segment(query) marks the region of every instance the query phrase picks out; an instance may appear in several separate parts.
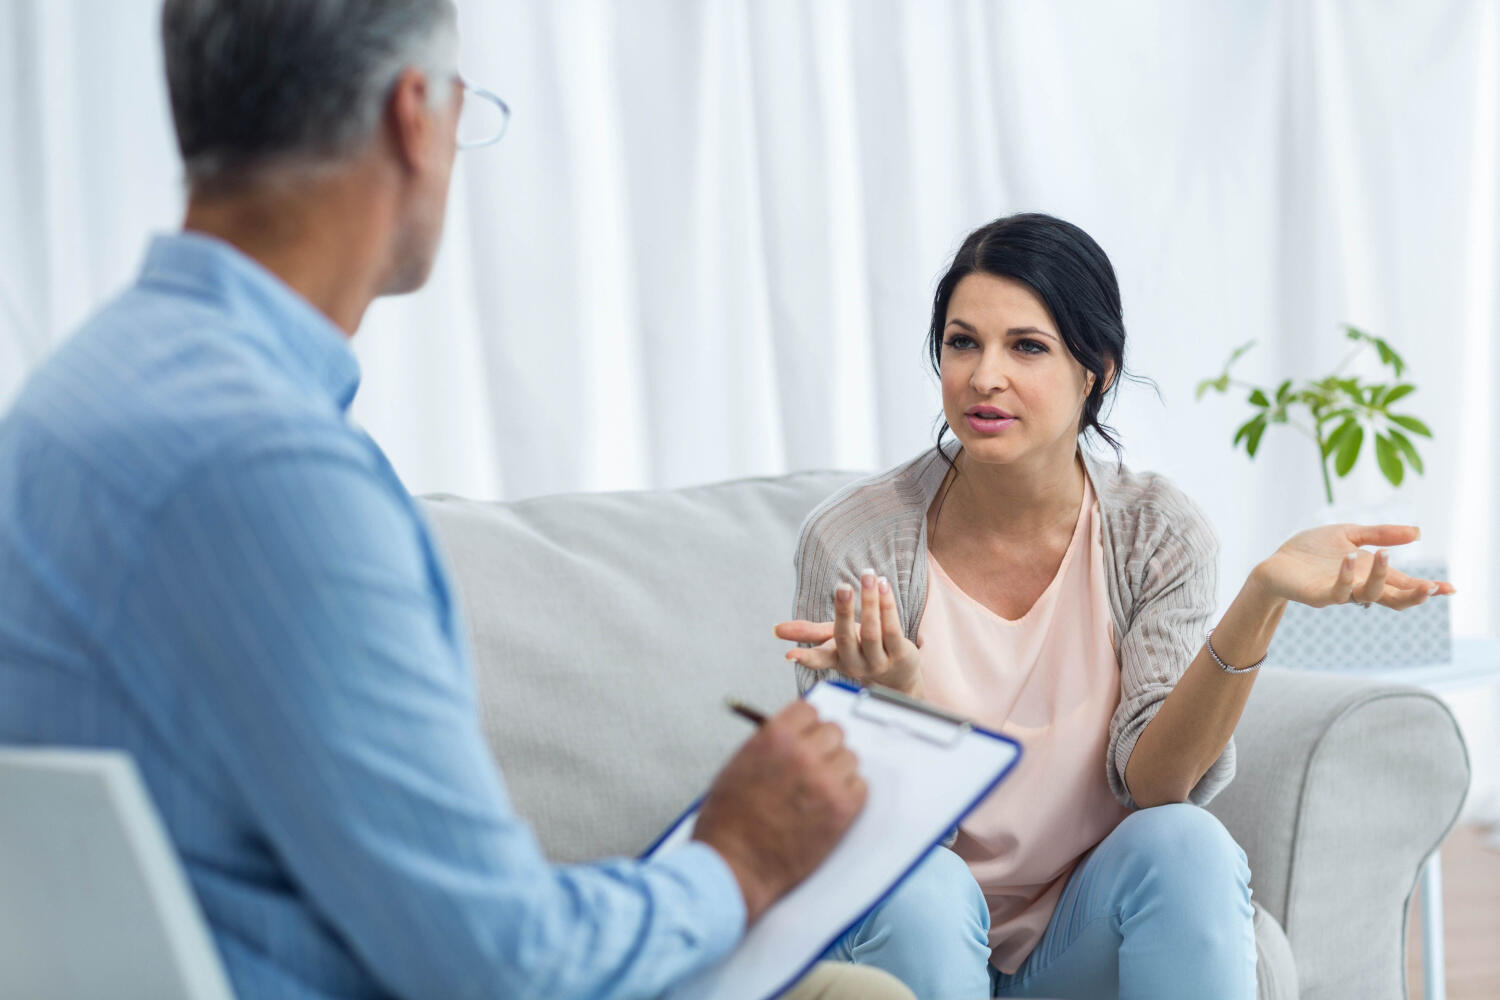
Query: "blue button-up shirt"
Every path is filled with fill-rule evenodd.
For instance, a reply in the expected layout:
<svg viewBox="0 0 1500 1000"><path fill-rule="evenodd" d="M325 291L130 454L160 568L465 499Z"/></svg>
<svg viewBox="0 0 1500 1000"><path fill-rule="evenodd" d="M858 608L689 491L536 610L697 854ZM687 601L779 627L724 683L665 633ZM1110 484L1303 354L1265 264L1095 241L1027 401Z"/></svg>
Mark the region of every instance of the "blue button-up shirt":
<svg viewBox="0 0 1500 1000"><path fill-rule="evenodd" d="M415 506L377 446L345 418L360 372L344 335L302 298L231 246L198 234L158 238L139 280L35 370L0 426L0 742L119 748L133 755L179 853L239 997L648 997L727 952L743 933L744 905L730 870L713 850L695 843L659 861L552 867L510 804L481 732L468 653L443 564Z"/></svg>

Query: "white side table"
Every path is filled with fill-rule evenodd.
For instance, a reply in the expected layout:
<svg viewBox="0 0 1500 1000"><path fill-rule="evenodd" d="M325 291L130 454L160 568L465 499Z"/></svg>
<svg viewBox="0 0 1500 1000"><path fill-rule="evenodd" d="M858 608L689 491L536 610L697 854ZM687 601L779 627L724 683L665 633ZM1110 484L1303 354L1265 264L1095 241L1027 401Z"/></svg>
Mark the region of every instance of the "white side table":
<svg viewBox="0 0 1500 1000"><path fill-rule="evenodd" d="M1453 642L1453 663L1447 664L1363 671L1360 675L1376 680L1422 687L1440 696L1500 685L1500 639L1478 638L1455 638ZM1421 876L1421 912L1424 995L1426 1000L1446 1000L1445 961L1443 939L1444 929L1440 847L1424 865Z"/></svg>

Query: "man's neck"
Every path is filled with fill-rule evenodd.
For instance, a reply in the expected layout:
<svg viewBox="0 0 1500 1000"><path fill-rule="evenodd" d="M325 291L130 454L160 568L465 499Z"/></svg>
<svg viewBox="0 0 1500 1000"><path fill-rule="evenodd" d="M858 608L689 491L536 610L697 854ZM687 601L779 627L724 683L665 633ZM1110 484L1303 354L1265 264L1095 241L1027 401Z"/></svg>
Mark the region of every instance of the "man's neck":
<svg viewBox="0 0 1500 1000"><path fill-rule="evenodd" d="M391 224L367 186L349 173L312 177L301 182L266 185L211 197L190 196L183 229L210 235L230 243L287 284L351 337L355 333L370 302L380 293L386 279L386 252Z"/></svg>

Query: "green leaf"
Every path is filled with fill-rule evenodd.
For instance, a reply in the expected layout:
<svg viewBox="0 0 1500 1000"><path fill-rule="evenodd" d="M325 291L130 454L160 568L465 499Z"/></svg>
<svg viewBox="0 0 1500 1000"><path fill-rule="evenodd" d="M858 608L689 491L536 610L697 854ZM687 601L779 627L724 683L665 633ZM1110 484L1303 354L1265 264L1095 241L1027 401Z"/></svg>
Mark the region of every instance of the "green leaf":
<svg viewBox="0 0 1500 1000"><path fill-rule="evenodd" d="M1259 415L1248 420L1237 429L1232 442L1232 448L1238 446L1240 442L1250 431L1253 425L1262 420Z"/></svg>
<svg viewBox="0 0 1500 1000"><path fill-rule="evenodd" d="M1404 415L1388 414L1388 419L1400 426L1416 434L1426 437L1432 437L1431 432L1423 422L1414 417Z"/></svg>
<svg viewBox="0 0 1500 1000"><path fill-rule="evenodd" d="M1368 340L1368 336L1358 329L1350 325L1345 325L1347 339L1354 340Z"/></svg>
<svg viewBox="0 0 1500 1000"><path fill-rule="evenodd" d="M1394 486L1400 486L1404 476L1404 469L1395 445L1382 434L1376 434L1374 443L1376 456L1380 470L1387 480Z"/></svg>
<svg viewBox="0 0 1500 1000"><path fill-rule="evenodd" d="M1344 420L1323 442L1322 454L1325 459L1334 452L1342 440L1358 426L1352 416L1347 416Z"/></svg>
<svg viewBox="0 0 1500 1000"><path fill-rule="evenodd" d="M1382 361L1392 366L1397 377L1401 376L1406 366L1404 361L1398 353L1384 340L1380 338L1374 338L1380 352Z"/></svg>
<svg viewBox="0 0 1500 1000"><path fill-rule="evenodd" d="M1387 406L1396 401L1415 391L1415 385L1403 383L1395 386L1385 393L1381 400L1381 406Z"/></svg>
<svg viewBox="0 0 1500 1000"><path fill-rule="evenodd" d="M1396 429L1388 428L1386 433L1405 457L1407 463L1419 474L1424 474L1423 462L1410 439Z"/></svg>
<svg viewBox="0 0 1500 1000"><path fill-rule="evenodd" d="M1199 382L1195 390L1195 401L1201 400L1204 394L1209 390L1217 387L1218 379L1205 379Z"/></svg>
<svg viewBox="0 0 1500 1000"><path fill-rule="evenodd" d="M1353 429L1343 436L1338 447L1335 459L1335 472L1340 477L1347 476L1357 460L1363 442L1364 434L1363 427L1356 425Z"/></svg>
<svg viewBox="0 0 1500 1000"><path fill-rule="evenodd" d="M1257 388L1250 393L1248 401L1253 405L1263 408L1269 407L1270 403L1264 392L1261 389Z"/></svg>
<svg viewBox="0 0 1500 1000"><path fill-rule="evenodd" d="M1280 384L1275 393L1275 399L1278 405L1287 401L1293 380L1287 379Z"/></svg>
<svg viewBox="0 0 1500 1000"><path fill-rule="evenodd" d="M1265 420L1262 418L1256 421L1254 426L1250 431L1246 440L1246 446L1247 452L1252 459L1255 455L1259 445L1262 436L1267 426Z"/></svg>
<svg viewBox="0 0 1500 1000"><path fill-rule="evenodd" d="M1321 412L1334 404L1334 399L1332 395L1323 393L1313 389L1307 389L1292 394L1291 403L1305 405L1317 417L1321 418L1327 415Z"/></svg>
<svg viewBox="0 0 1500 1000"><path fill-rule="evenodd" d="M1244 344L1234 349L1225 366L1225 372L1242 356L1255 345L1256 341L1252 339Z"/></svg>

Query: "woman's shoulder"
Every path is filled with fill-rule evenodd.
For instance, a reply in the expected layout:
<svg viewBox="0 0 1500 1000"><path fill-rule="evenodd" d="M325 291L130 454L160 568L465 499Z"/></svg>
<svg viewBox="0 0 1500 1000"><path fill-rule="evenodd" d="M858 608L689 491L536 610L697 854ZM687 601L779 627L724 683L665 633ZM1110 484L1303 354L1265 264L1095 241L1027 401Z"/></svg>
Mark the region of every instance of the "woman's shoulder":
<svg viewBox="0 0 1500 1000"><path fill-rule="evenodd" d="M812 543L825 547L857 544L860 537L875 534L889 535L894 528L906 523L919 523L927 507L931 482L935 475L939 480L942 474L933 468L933 463L946 467L943 458L934 450L929 450L886 470L856 479L831 494L814 507L804 520L800 531L799 550Z"/></svg>
<svg viewBox="0 0 1500 1000"><path fill-rule="evenodd" d="M1085 456L1100 505L1101 514L1110 524L1117 540L1133 549L1155 550L1163 545L1185 545L1195 548L1217 549L1217 538L1204 511L1189 495L1165 475L1151 470L1134 470L1116 461L1096 456Z"/></svg>

